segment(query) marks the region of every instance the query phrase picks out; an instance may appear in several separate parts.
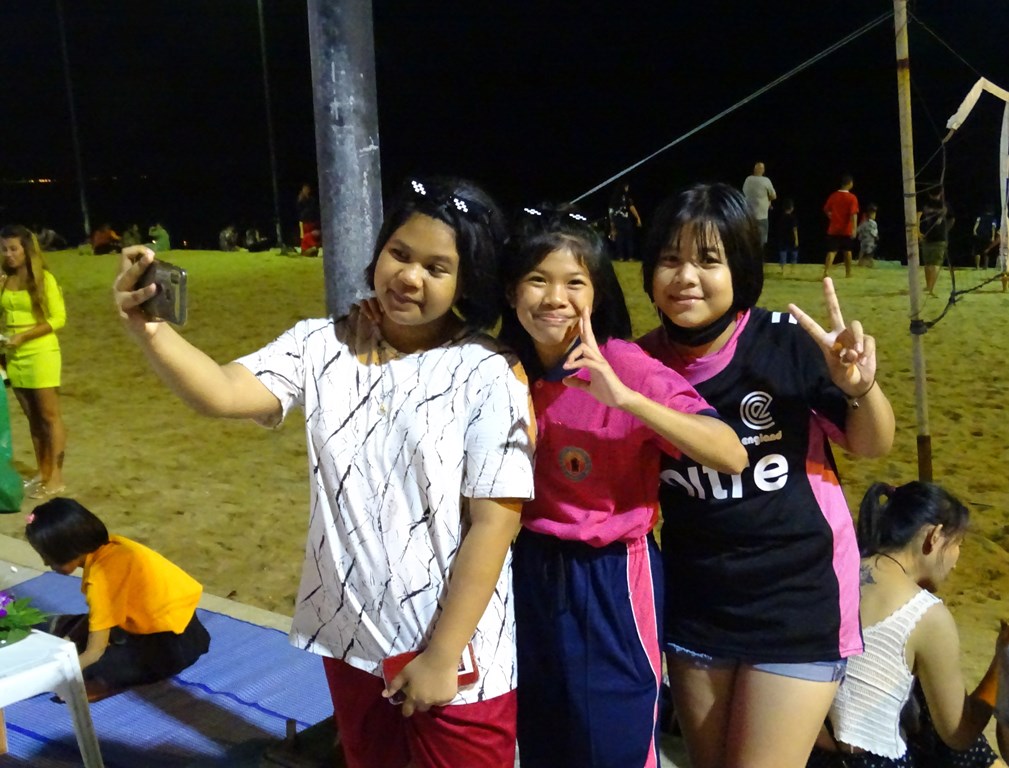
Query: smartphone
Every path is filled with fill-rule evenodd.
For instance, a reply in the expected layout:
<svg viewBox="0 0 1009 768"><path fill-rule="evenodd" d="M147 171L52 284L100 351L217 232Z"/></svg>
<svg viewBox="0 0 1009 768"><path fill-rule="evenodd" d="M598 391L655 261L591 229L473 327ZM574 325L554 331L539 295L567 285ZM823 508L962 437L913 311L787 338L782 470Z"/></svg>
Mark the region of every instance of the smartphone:
<svg viewBox="0 0 1009 768"><path fill-rule="evenodd" d="M177 325L182 325L186 322L187 308L186 271L182 268L164 261L154 260L143 273L136 286L137 290L152 284L157 285L157 292L150 298L142 303L140 308L150 320L167 321Z"/></svg>

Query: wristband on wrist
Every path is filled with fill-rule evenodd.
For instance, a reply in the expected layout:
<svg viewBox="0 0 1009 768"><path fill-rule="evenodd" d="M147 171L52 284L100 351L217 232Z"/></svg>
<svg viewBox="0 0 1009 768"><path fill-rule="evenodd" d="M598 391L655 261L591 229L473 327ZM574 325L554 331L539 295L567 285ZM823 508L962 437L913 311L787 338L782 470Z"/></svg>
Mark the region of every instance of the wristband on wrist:
<svg viewBox="0 0 1009 768"><path fill-rule="evenodd" d="M860 406L859 400L866 397L876 385L878 379L874 378L873 381L863 393L853 396L844 396L850 408L857 410Z"/></svg>

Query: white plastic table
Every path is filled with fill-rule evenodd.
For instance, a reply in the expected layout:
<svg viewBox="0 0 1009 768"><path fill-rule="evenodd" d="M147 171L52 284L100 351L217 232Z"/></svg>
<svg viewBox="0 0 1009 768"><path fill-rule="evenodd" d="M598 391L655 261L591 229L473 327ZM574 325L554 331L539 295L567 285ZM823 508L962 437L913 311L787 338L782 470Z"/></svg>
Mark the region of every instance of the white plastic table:
<svg viewBox="0 0 1009 768"><path fill-rule="evenodd" d="M34 631L27 638L8 646L0 646L0 711L4 707L43 693L54 692L65 701L70 710L77 740L85 768L104 768L99 746L92 722L76 647L69 641L42 632Z"/></svg>

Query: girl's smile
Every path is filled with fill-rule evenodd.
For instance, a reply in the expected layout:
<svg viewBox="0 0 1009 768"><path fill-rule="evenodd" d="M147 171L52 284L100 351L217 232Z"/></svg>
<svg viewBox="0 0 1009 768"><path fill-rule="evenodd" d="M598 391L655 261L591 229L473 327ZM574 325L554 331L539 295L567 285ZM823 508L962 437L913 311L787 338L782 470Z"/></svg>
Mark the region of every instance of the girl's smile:
<svg viewBox="0 0 1009 768"><path fill-rule="evenodd" d="M511 302L520 323L532 339L538 356L545 367L552 367L563 359L578 332L580 314L582 307L592 307L594 302L594 290L588 270L570 250L565 248L549 252L535 268L524 276L515 287Z"/></svg>
<svg viewBox="0 0 1009 768"><path fill-rule="evenodd" d="M691 224L681 230L675 242L669 243L660 253L653 277L653 293L655 304L664 315L676 325L686 328L704 327L719 319L733 306L732 280L723 245L716 229L708 226L701 237Z"/></svg>
<svg viewBox="0 0 1009 768"><path fill-rule="evenodd" d="M459 261L454 232L446 223L421 214L414 214L392 234L382 250L376 263L374 275L375 292L383 311L382 332L387 341L401 351L409 352L437 346L445 341L455 317L451 311L459 293Z"/></svg>

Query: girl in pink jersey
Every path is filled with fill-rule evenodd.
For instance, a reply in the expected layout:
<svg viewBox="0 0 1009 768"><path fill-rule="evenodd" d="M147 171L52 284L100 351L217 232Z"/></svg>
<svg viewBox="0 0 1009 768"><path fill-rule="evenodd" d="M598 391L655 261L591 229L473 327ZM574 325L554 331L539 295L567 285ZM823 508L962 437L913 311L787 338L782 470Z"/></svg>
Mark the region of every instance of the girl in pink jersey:
<svg viewBox="0 0 1009 768"><path fill-rule="evenodd" d="M509 246L503 272L510 309L505 311L500 338L513 346L529 372L538 431L534 499L524 505L514 564L519 676L519 750L524 768L567 766L657 767L656 723L661 670L657 628L662 584L659 556L650 531L657 521L659 464L662 453L686 454L729 473L742 470L745 452L734 434L682 378L622 339L630 330L626 305L600 237L588 227L585 217L572 210L527 209Z"/></svg>

